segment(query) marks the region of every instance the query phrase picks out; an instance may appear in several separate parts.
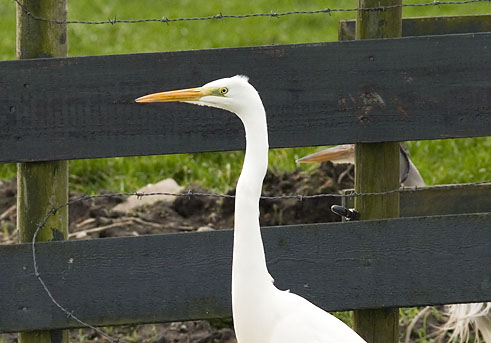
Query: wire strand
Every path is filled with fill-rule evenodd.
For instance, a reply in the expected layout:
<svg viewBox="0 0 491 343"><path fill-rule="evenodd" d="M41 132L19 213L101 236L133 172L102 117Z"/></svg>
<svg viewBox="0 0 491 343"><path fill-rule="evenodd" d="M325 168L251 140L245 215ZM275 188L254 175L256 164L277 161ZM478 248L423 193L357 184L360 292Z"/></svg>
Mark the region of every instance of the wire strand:
<svg viewBox="0 0 491 343"><path fill-rule="evenodd" d="M28 15L35 20L48 22L56 24L83 24L87 25L116 24L128 24L152 22L171 23L176 22L198 21L228 19L240 19L260 17L265 17L276 18L293 15L331 14L335 12L377 11L383 11L396 8L413 7L423 7L449 5L461 5L484 2L491 3L491 0L474 0L452 1L433 1L425 3L416 3L389 5L385 6L380 5L375 7L363 8L326 8L315 10L297 10L282 12L275 12L275 11L260 13L254 13L234 15L220 13L215 15L195 17L171 18L164 16L157 18L129 19L116 19L118 18L103 20L88 21L80 20L60 20L42 17L36 15L19 0L12 0Z"/></svg>

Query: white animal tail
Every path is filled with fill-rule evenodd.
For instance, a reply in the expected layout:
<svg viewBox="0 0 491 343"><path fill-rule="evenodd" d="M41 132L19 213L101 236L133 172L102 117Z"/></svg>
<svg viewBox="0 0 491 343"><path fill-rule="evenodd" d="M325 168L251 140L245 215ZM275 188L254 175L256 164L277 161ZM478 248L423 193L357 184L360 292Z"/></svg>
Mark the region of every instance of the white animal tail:
<svg viewBox="0 0 491 343"><path fill-rule="evenodd" d="M485 343L491 343L491 302L485 303L478 303L462 304L448 305L446 314L448 315L448 320L440 330L442 331L441 336L445 335L447 331L453 331L449 339L449 342L468 342L470 337L469 329L472 327L476 333L475 342L480 342L479 335L481 335Z"/></svg>

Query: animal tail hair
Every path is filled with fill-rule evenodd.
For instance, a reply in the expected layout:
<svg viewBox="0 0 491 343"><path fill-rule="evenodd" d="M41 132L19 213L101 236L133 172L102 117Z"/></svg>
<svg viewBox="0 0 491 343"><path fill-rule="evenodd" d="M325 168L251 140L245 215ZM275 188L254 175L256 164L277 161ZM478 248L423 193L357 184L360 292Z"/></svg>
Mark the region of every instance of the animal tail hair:
<svg viewBox="0 0 491 343"><path fill-rule="evenodd" d="M448 341L449 342L468 342L470 338L470 328L473 328L475 332L475 342L481 342L479 335L481 335L484 343L491 343L491 302L485 303L475 303L463 304L447 305L445 314L448 316L448 320L440 329L440 337L443 338L448 331L453 331Z"/></svg>

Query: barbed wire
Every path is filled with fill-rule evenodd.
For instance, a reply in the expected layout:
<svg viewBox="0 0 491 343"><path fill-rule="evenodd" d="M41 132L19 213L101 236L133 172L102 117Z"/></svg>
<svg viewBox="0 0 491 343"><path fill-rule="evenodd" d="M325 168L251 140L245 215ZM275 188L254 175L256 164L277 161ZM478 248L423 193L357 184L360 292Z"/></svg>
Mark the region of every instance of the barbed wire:
<svg viewBox="0 0 491 343"><path fill-rule="evenodd" d="M254 13L234 15L220 13L215 15L196 17L170 18L163 16L159 18L127 19L129 20L115 18L113 19L90 21L78 20L60 20L42 17L36 15L19 0L11 0L19 5L25 13L35 20L48 22L58 24L83 24L90 25L113 24L122 23L127 24L151 22L160 22L168 24L174 22L197 21L229 19L241 19L259 17L266 17L277 18L285 16L296 15L331 14L337 12L375 11L383 11L396 8L415 7L422 7L448 5L462 5L483 2L491 3L491 0L474 0L452 1L433 1L425 3L414 3L390 5L382 5L366 8L326 8L315 10L297 10L281 12L272 11L263 13Z"/></svg>
<svg viewBox="0 0 491 343"><path fill-rule="evenodd" d="M183 193L161 192L156 192L146 193L142 192L114 193L109 193L90 195L85 195L62 204L49 210L45 217L39 222L37 226L31 242L31 247L34 273L44 290L54 305L67 315L67 318L72 319L84 327L89 328L95 331L107 340L113 343L129 343L125 341L109 335L101 329L94 326L82 320L71 311L61 304L55 297L44 281L39 270L36 253L36 243L37 237L40 231L45 225L48 219L57 213L61 209L80 202L99 198L124 197L135 196L140 199L143 197L162 195L180 197L190 197L194 196L201 197L235 198L235 195L228 194L196 192L189 190ZM325 193L310 195L293 194L274 196L261 196L261 200L266 200L277 201L287 199L297 199L300 201L308 199L331 198L351 198L369 196L381 196L399 193L412 192L416 192L431 189L455 189L472 186L478 186L487 184L491 184L491 180L486 180L472 183L428 186L424 187L404 187L381 192L352 192L343 194L337 193Z"/></svg>

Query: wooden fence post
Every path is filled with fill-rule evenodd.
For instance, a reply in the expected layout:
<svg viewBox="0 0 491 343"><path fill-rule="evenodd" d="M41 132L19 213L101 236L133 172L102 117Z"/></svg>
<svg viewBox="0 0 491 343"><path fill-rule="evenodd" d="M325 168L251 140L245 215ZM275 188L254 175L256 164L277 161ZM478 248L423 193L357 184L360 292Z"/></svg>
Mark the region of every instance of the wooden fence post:
<svg viewBox="0 0 491 343"><path fill-rule="evenodd" d="M52 162L40 162L18 163L17 174L17 224L20 242L31 242L37 225L50 209L68 201L68 161L54 161ZM67 57L67 28L65 24L58 24L35 20L21 7L17 4L17 18L16 51L18 59L34 58ZM67 0L22 0L23 5L37 16L63 20L67 20ZM66 240L68 232L68 209L64 207L48 220L46 224L37 237L38 241ZM19 343L57 343L68 342L68 330L51 330L47 331L25 332L19 334ZM43 89L35 89L36 85L26 83L25 87L30 92L43 91ZM38 282L34 276L29 282ZM29 311L29 304L25 304L25 308Z"/></svg>
<svg viewBox="0 0 491 343"><path fill-rule="evenodd" d="M355 192L379 192L399 188L399 143L395 142L384 143L356 144L355 151ZM398 323L399 317L397 308L387 308L385 309L371 309L354 311L354 329L369 343L395 343L399 341L399 332ZM366 39L400 37L402 32L402 7L376 11L358 11L356 25L356 39ZM355 199L355 208L359 211L361 220L367 219L399 217L399 193L382 196L359 197ZM365 8L381 6L402 5L402 0L358 0L358 8ZM366 94L367 97L380 97L375 89L373 94Z"/></svg>

